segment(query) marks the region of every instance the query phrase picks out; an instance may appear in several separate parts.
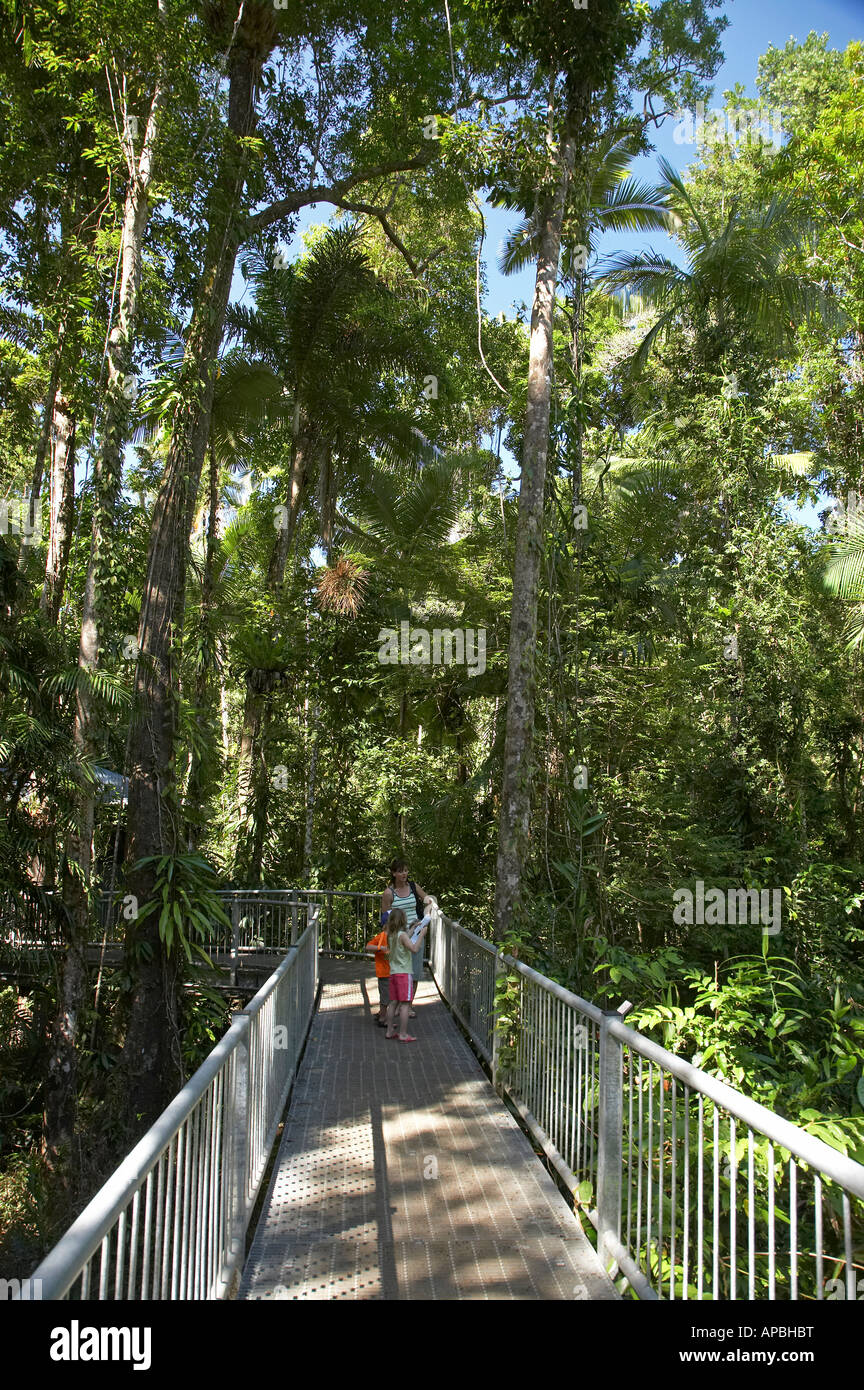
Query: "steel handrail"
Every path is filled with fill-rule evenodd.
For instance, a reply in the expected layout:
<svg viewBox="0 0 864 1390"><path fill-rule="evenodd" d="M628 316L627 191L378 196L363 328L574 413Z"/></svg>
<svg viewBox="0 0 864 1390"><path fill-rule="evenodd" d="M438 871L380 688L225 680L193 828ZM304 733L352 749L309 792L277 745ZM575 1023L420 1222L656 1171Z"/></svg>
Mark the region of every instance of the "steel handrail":
<svg viewBox="0 0 864 1390"><path fill-rule="evenodd" d="M43 1299L62 1299L89 1264L135 1198L236 1051L247 1041L255 1019L304 953L317 949L317 909L296 945L290 947L281 963L243 1010L236 1015L224 1036L62 1237L34 1272L33 1279L40 1279ZM250 1173L249 1130L239 1137L247 1171L235 1194L240 1211L231 1215L232 1242L237 1246L236 1223L238 1219L244 1229L262 1173ZM270 1116L264 1147L269 1150L281 1115ZM229 1264L236 1265L238 1250ZM310 1005L314 1008L314 989ZM312 965L317 979L317 964ZM252 1194L246 1189L251 1181ZM247 1109L245 1123L250 1123Z"/></svg>
<svg viewBox="0 0 864 1390"><path fill-rule="evenodd" d="M864 1201L864 1167L843 1152L624 1024L618 1012L601 1009L441 914L439 932L432 949L433 973L441 993L491 1067L496 1088L510 1101L569 1189L575 1193L587 1177L598 1204L586 1213L598 1231L598 1243L606 1260L614 1262L640 1298L657 1299L668 1282L670 1297L688 1297L688 1277L698 1299L711 1279L718 1298L718 1163L731 1153L723 1180L730 1200L721 1220L728 1226L728 1297L737 1297L736 1219L742 1222L739 1246L750 1297L754 1297L757 1252L754 1221L755 1139L768 1142L767 1251L767 1296L774 1299L777 1264L789 1259L789 1298L799 1297L798 1258L811 1258L798 1242L794 1201L805 1176L813 1183L813 1204L807 1219L815 1222L815 1297L823 1298L823 1267L846 1265L847 1297L856 1297L851 1197ZM490 1019L476 1005L495 998L494 979L508 968L524 981L515 1024L508 1028L512 1055L500 1076L499 1008L493 1003L492 1046L489 1050ZM830 1254L823 1249L823 1179L834 1186L843 1252ZM787 1183L791 1209L787 1252L775 1245L781 1198L773 1193L777 1173ZM747 1142L745 1157L736 1158L736 1129L740 1122ZM712 1138L703 1129L703 1102L713 1105ZM651 1138L655 1067L660 1083ZM743 1198L737 1197L738 1176L748 1181ZM648 1200L644 1243L642 1236L643 1196ZM674 1227L664 1232L664 1201ZM775 1166L774 1147L790 1156ZM635 1216L635 1243L630 1250L631 1216ZM652 1224L651 1196L655 1186L657 1201ZM663 1129L667 1108L669 1126L664 1149ZM713 1269L709 1274L705 1244L709 1246ZM676 1189L676 1151L681 1171ZM689 1150L689 1124L696 1122ZM710 1168L703 1184L703 1158ZM717 1129L722 1110L724 1135ZM633 1058L624 1068L625 1049ZM627 1235L621 1235L626 1210Z"/></svg>

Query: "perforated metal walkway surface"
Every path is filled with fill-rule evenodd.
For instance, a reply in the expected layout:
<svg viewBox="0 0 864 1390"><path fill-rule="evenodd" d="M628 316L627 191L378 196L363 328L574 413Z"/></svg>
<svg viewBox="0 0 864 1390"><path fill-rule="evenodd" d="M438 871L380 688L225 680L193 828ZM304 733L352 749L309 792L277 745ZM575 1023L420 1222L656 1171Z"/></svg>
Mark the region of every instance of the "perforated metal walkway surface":
<svg viewBox="0 0 864 1390"><path fill-rule="evenodd" d="M323 988L261 1216L242 1279L240 1299L343 1299L428 1300L485 1299L613 1300L618 1296L580 1225L528 1141L494 1091L429 979L419 987L413 1045L387 1041L373 1020L378 1005L375 976L364 962L322 962Z"/></svg>

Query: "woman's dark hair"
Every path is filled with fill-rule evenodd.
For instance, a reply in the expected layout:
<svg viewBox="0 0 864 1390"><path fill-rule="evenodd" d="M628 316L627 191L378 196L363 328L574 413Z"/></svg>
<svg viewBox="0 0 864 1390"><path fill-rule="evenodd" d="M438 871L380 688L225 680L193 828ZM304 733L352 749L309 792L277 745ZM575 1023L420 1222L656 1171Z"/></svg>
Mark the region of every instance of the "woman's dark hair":
<svg viewBox="0 0 864 1390"><path fill-rule="evenodd" d="M395 880L395 874L400 871L408 869L407 861L402 858L396 858L391 862L390 869L390 879L391 885Z"/></svg>

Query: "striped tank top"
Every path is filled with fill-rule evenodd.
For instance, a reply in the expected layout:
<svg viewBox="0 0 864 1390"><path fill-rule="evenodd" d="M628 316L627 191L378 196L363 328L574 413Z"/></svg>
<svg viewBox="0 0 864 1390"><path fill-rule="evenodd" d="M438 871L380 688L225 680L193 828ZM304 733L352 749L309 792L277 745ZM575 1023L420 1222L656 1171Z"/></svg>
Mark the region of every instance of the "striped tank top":
<svg viewBox="0 0 864 1390"><path fill-rule="evenodd" d="M409 887L407 895L403 897L399 896L396 891L395 886L391 885L393 894L391 909L400 909L406 914L406 924L409 931L411 927L418 919L415 898Z"/></svg>

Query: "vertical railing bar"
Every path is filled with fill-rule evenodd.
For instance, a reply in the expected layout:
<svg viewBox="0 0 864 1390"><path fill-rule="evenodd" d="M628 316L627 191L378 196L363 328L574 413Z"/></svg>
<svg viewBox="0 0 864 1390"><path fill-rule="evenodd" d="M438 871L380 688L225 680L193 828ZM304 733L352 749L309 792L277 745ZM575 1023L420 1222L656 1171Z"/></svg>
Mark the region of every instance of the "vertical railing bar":
<svg viewBox="0 0 864 1390"><path fill-rule="evenodd" d="M138 1259L139 1212L141 1189L140 1184L135 1191L132 1202L132 1215L129 1254L129 1269L127 1281L127 1300L132 1300Z"/></svg>
<svg viewBox="0 0 864 1390"><path fill-rule="evenodd" d="M647 1203L646 1224L646 1272L649 1282L653 1282L651 1270L653 1195L654 1165L653 1134L653 1079L654 1063L649 1060L648 1067L648 1145Z"/></svg>
<svg viewBox="0 0 864 1390"><path fill-rule="evenodd" d="M172 1286L176 1281L179 1298L184 1301L186 1297L186 1275L190 1238L191 1194L191 1172L193 1160L194 1130L195 1111L184 1124L181 1131L185 1136L182 1164L183 1181L182 1186L182 1215L180 1212L181 1240L179 1266L176 1272L176 1280L172 1278Z"/></svg>
<svg viewBox="0 0 864 1390"><path fill-rule="evenodd" d="M170 1161L170 1147L158 1159L156 1218L154 1228L153 1282L151 1291L155 1297L161 1299L165 1295L160 1283L162 1267L161 1262L161 1247L164 1241L165 1221L164 1217L165 1209L166 1167Z"/></svg>
<svg viewBox="0 0 864 1390"><path fill-rule="evenodd" d="M589 1163L590 1171L593 1176L596 1190L597 1182L597 1169L596 1138L598 1109L595 1100L598 1088L595 1084L595 1073L599 1056L599 1034L596 1029L592 1038L592 1043L596 1042L596 1047L592 1045L590 1061L590 1091L592 1102L591 1112L592 1122L589 1128L589 1138L590 1154Z"/></svg>
<svg viewBox="0 0 864 1390"><path fill-rule="evenodd" d="M748 1299L752 1302L755 1298L755 1164L754 1137L753 1130L748 1127Z"/></svg>
<svg viewBox="0 0 864 1390"><path fill-rule="evenodd" d="M678 1145L677 1108L677 1078L672 1074L671 1081L671 1133L672 1137L671 1172L671 1195L669 1287L670 1302L675 1300L675 1270L677 1207L677 1149Z"/></svg>
<svg viewBox="0 0 864 1390"><path fill-rule="evenodd" d="M217 1077L214 1092L215 1117L212 1152L212 1161L214 1176L212 1191L211 1231L212 1255L211 1281L208 1285L208 1297L212 1296L210 1290L218 1288L225 1260L224 1223L224 1166L221 1158L223 1151L223 1117L225 1069L221 1069Z"/></svg>
<svg viewBox="0 0 864 1390"><path fill-rule="evenodd" d="M730 1301L736 1301L737 1297L737 1167L736 1144L736 1126L734 1116L730 1116Z"/></svg>
<svg viewBox="0 0 864 1390"><path fill-rule="evenodd" d="M567 1070L565 1059L565 1042L568 1016L571 1010L563 1001L557 1000L558 1026L556 1101L556 1134L552 1141L560 1154L566 1158L566 1092Z"/></svg>
<svg viewBox="0 0 864 1390"><path fill-rule="evenodd" d="M658 1295L662 1296L663 1274L663 1186L665 1155L665 1106L666 1084L662 1069L658 1068L660 1114L659 1119L658 1152L658 1197L657 1204L658 1226L658 1280L657 1285Z"/></svg>
<svg viewBox="0 0 864 1390"><path fill-rule="evenodd" d="M814 1221L815 1225L817 1300L821 1302L824 1298L823 1236L822 1182L819 1174L814 1174Z"/></svg>
<svg viewBox="0 0 864 1390"><path fill-rule="evenodd" d="M768 1297L770 1302L776 1299L775 1225L775 1169L773 1144L769 1141L768 1148Z"/></svg>
<svg viewBox="0 0 864 1390"><path fill-rule="evenodd" d="M719 1111L716 1103L712 1103L713 1123L712 1129L713 1137L713 1238L712 1261L713 1289L713 1300L717 1302L720 1298L719 1272L720 1233L719 1161L720 1157L719 1138Z"/></svg>
<svg viewBox="0 0 864 1390"><path fill-rule="evenodd" d="M211 1106L213 1087L211 1083L201 1100L201 1119L199 1124L198 1159L196 1186L195 1229L195 1253L194 1276L191 1297L199 1302L204 1296L208 1257L207 1211L209 1190L209 1149L212 1130L212 1119Z"/></svg>
<svg viewBox="0 0 864 1390"><path fill-rule="evenodd" d="M108 1231L100 1243L100 1271L98 1301L105 1301L107 1292L110 1267L110 1248L112 1231Z"/></svg>
<svg viewBox="0 0 864 1390"><path fill-rule="evenodd" d="M202 1188L203 1127L206 1114L207 1100L210 1092L208 1087L195 1109L194 1156L191 1181L190 1232L190 1259L191 1267L187 1277L186 1294L187 1299L197 1299L199 1295L200 1274L202 1261L202 1233L201 1210Z"/></svg>
<svg viewBox="0 0 864 1390"><path fill-rule="evenodd" d="M628 1060L626 1064L626 1233L625 1248L636 1257L636 1262L639 1262L639 1246L634 1251L632 1246L633 1234L633 1049L629 1046L625 1053Z"/></svg>
<svg viewBox="0 0 864 1390"><path fill-rule="evenodd" d="M844 1250L846 1266L846 1276L847 1300L853 1301L857 1298L856 1275L853 1260L853 1250L850 1201L848 1193L843 1190L842 1203L844 1238Z"/></svg>
<svg viewBox="0 0 864 1390"><path fill-rule="evenodd" d="M639 1140L637 1178L637 1211L636 1244L633 1252L638 1266L640 1254L643 1248L642 1237L643 1183L643 1171L644 1167L643 1158L643 1059L640 1053L638 1061L638 1116ZM650 1274L646 1258L646 1275Z"/></svg>
<svg viewBox="0 0 864 1390"><path fill-rule="evenodd" d="M684 1160L683 1200L684 1218L683 1244L682 1281L682 1299L689 1302L689 1238L690 1228L689 1205L690 1171L689 1123L690 1117L690 1087L684 1084Z"/></svg>
<svg viewBox="0 0 864 1390"><path fill-rule="evenodd" d="M797 1222L797 1165L794 1159L790 1154L789 1164L790 1168L790 1296L793 1301L797 1300L798 1282Z"/></svg>
<svg viewBox="0 0 864 1390"><path fill-rule="evenodd" d="M142 1300L149 1300L150 1292L151 1246L152 1214L152 1182L154 1169L151 1169L147 1176L145 1194L144 1234L141 1289L142 1287Z"/></svg>
<svg viewBox="0 0 864 1390"><path fill-rule="evenodd" d="M701 1091L698 1096L698 1118L699 1128L697 1170L697 1300L701 1301L703 1297L704 1231L704 1102Z"/></svg>
<svg viewBox="0 0 864 1390"><path fill-rule="evenodd" d="M117 1235L115 1265L114 1298L115 1302L121 1298L121 1293L125 1263L127 1213L128 1207L124 1207L119 1216L117 1226Z"/></svg>
<svg viewBox="0 0 864 1390"><path fill-rule="evenodd" d="M169 1161L166 1177L166 1221L163 1235L162 1272L160 1295L162 1299L166 1298L166 1291L170 1288L170 1298L176 1299L176 1281L177 1257L181 1233L180 1196L182 1157L185 1141L185 1124L181 1126L167 1151ZM173 1154L173 1184L171 1159Z"/></svg>

